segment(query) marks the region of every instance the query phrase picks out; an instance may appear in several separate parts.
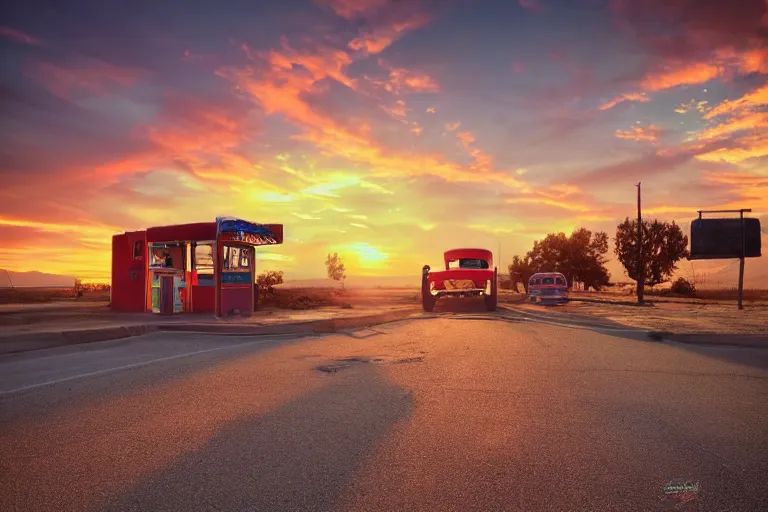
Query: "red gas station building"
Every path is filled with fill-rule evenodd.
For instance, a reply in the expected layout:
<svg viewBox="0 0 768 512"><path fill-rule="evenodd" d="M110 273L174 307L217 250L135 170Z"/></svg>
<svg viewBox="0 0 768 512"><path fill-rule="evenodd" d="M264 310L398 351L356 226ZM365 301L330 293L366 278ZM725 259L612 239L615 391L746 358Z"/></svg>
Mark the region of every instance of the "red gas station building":
<svg viewBox="0 0 768 512"><path fill-rule="evenodd" d="M114 311L149 312L168 314L188 312L214 314L218 316L255 311L257 304L257 291L255 287L255 250L257 246L283 243L283 224L258 224L235 218L227 217L211 222L154 227L144 230L114 235L112 243L112 273L111 306Z"/></svg>

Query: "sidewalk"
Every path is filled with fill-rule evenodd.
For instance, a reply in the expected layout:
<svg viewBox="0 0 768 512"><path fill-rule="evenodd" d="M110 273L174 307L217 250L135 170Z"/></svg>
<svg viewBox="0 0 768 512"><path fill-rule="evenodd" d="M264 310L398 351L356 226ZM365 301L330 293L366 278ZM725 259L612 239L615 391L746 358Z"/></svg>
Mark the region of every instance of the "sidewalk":
<svg viewBox="0 0 768 512"><path fill-rule="evenodd" d="M218 318L211 315L201 315L187 314L164 316L147 313L116 313L109 311L103 303L98 306L85 306L78 310L72 308L63 315L57 309L37 309L31 314L27 309L0 312L0 354L29 351L67 345L120 339L158 331L195 332L223 335L265 335L286 334L307 335L334 332L340 329L368 326L405 319L421 312L419 308L408 306L351 309L331 308L298 311L276 310L257 311L250 317L242 316Z"/></svg>

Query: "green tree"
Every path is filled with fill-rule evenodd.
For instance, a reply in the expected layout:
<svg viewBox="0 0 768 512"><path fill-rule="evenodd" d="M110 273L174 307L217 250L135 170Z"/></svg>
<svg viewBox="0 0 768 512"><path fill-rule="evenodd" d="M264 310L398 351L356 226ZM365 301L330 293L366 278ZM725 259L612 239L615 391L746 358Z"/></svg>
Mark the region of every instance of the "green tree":
<svg viewBox="0 0 768 512"><path fill-rule="evenodd" d="M327 274L329 278L336 281L340 281L342 290L344 289L344 281L346 278L345 267L341 259L336 252L332 256L329 252L325 262L327 269Z"/></svg>
<svg viewBox="0 0 768 512"><path fill-rule="evenodd" d="M669 223L654 220L652 221L643 221L643 244L642 249L645 285L651 287L668 281L677 268L677 262L688 256L688 239L683 233L680 227L673 222ZM615 242L615 254L624 267L629 278L638 282L638 261L637 238L638 232L637 221L626 218L617 228Z"/></svg>
<svg viewBox="0 0 768 512"><path fill-rule="evenodd" d="M85 289L81 279L77 278L76 278L74 283L73 290L74 296L77 298L82 297Z"/></svg>
<svg viewBox="0 0 768 512"><path fill-rule="evenodd" d="M527 293L527 283L532 274L538 272L561 272L566 276L569 286L573 286L573 281L580 281L593 288L598 289L608 284L610 276L605 266L608 249L608 235L602 231L594 233L584 228L576 229L569 237L564 233L548 234L543 240L535 241L532 249L523 257L515 256L509 270L514 281L515 274L523 281Z"/></svg>
<svg viewBox="0 0 768 512"><path fill-rule="evenodd" d="M278 285L283 283L283 271L277 271L273 270L271 271L264 271L257 276L257 285L261 293L274 293L274 286Z"/></svg>
<svg viewBox="0 0 768 512"><path fill-rule="evenodd" d="M518 290L518 283L522 282L526 294L528 291L528 284L530 277L536 272L527 257L521 257L516 254L513 258L512 263L507 267L510 275L512 289L516 291Z"/></svg>

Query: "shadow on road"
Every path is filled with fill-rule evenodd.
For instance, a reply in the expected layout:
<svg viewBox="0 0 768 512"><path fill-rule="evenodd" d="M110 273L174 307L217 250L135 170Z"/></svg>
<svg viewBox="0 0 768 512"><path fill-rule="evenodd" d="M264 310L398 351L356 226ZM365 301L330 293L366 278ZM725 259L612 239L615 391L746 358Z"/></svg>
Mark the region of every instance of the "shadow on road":
<svg viewBox="0 0 768 512"><path fill-rule="evenodd" d="M678 343L673 346L678 348L711 358L718 359L727 362L760 369L763 370L768 370L768 351L764 348L754 348L723 346L706 346Z"/></svg>
<svg viewBox="0 0 768 512"><path fill-rule="evenodd" d="M260 417L235 422L218 432L203 449L186 454L165 470L147 477L131 491L109 503L105 510L238 510L332 510L349 483L382 439L389 434L394 424L410 416L412 401L410 393L386 381L376 370L361 365L327 377L337 381L316 392L284 405L274 412Z"/></svg>

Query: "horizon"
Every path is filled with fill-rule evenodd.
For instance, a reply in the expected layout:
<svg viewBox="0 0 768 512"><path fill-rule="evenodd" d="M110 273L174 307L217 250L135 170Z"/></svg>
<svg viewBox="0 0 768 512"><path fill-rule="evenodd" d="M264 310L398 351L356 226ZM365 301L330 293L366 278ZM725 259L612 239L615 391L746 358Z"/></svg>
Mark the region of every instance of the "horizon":
<svg viewBox="0 0 768 512"><path fill-rule="evenodd" d="M763 224L763 241L768 240L768 47L768 8L765 1L707 2L694 8L688 0L651 0L639 3L603 0L438 1L434 0L293 0L235 9L222 2L191 5L174 0L148 12L78 1L64 9L54 1L34 0L9 13L0 26L0 51L8 65L2 73L4 125L0 199L0 268L77 277L86 282L109 282L113 234L160 225L211 221L222 214L285 227L284 245L257 249L258 270L282 270L294 280L322 279L326 253L339 253L351 277L420 276L421 265L441 263L443 251L458 245L491 249L501 270L548 234L586 228L613 236L618 222L636 216L636 183L643 182L643 218L677 222L686 231L697 210L751 208ZM679 272L717 273L731 262L681 262ZM768 260L747 260L745 288L751 276L768 275ZM610 249L608 268L614 282L628 279Z"/></svg>

